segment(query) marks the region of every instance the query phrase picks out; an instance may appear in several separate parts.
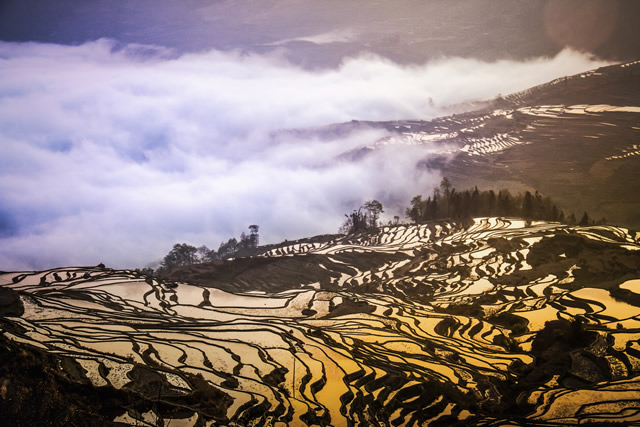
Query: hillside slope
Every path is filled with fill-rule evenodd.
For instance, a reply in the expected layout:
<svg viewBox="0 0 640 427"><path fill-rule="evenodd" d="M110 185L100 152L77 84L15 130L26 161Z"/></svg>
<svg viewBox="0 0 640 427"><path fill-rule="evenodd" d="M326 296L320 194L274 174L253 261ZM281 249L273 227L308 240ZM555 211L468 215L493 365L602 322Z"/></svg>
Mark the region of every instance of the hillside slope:
<svg viewBox="0 0 640 427"><path fill-rule="evenodd" d="M385 129L388 133L386 137L341 154L337 160L359 161L382 147L400 150L410 147L413 156L422 147L424 154L417 167L444 175L459 189L478 187L497 191L507 188L513 191L537 190L559 202L561 208L579 215L586 211L594 218L605 218L611 223L640 229L640 60L629 63L614 65L560 79L514 94L476 105L477 111L451 115L427 121L409 120L382 122L351 122L315 129L291 131L299 137L317 137L332 138L365 128Z"/></svg>
<svg viewBox="0 0 640 427"><path fill-rule="evenodd" d="M3 348L23 348L49 355L42 363L54 364L66 381L109 395L109 405L91 408L106 420L157 425L160 418L173 424L252 425L342 425L379 423L383 425L541 423L561 424L594 421L637 421L640 413L640 233L612 226L574 227L541 222L528 225L518 219L478 218L472 224L442 223L387 227L374 234L325 238L273 248L259 255L181 270L174 274L192 282L158 281L132 272L97 268L69 268L0 275L2 287L18 293L25 313L13 312L2 318ZM17 361L13 374L2 371L3 396L20 396Z"/></svg>

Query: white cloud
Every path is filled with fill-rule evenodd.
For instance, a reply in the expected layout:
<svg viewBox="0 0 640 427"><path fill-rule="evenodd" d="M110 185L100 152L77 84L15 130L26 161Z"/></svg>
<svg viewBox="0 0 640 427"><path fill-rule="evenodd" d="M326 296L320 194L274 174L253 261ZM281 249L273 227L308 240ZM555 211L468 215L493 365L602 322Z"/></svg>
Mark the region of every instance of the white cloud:
<svg viewBox="0 0 640 427"><path fill-rule="evenodd" d="M541 58L521 63L506 61L491 63L459 58L444 59L421 66L405 67L372 55L348 59L337 69L311 72L291 65L280 57L211 52L178 56L162 49L143 49L132 45L120 50L106 40L76 46L0 43L0 208L0 212L13 226L0 241L0 269L42 268L57 265L106 263L116 267L140 266L165 254L176 241L216 247L222 240L238 234L252 223L260 224L264 243L336 231L345 213L366 199L407 200L414 194L428 191L439 177L415 170L416 163L427 154L414 148L399 150L388 147L358 161L337 161L340 154L368 144L383 136L381 130L367 129L327 140L272 135L277 130L309 127L353 120L427 119L440 114L442 106L504 94L601 65L590 58L566 50L553 58Z"/></svg>
<svg viewBox="0 0 640 427"><path fill-rule="evenodd" d="M344 29L337 29L316 34L285 39L268 44L274 46L285 45L291 42L307 42L317 44L346 43L356 40L357 33L352 28L346 28Z"/></svg>

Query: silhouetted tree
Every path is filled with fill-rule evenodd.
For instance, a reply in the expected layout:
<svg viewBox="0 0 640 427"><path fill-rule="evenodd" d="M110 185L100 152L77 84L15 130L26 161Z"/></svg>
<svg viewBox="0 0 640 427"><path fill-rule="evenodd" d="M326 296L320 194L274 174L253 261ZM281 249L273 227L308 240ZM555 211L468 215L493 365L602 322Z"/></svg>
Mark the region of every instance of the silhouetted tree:
<svg viewBox="0 0 640 427"><path fill-rule="evenodd" d="M378 229L378 221L380 213L384 212L382 204L376 200L372 200L367 202L356 211L355 209L350 215L345 214L346 219L340 228L340 232L348 234L372 230ZM416 203L416 210L420 204L421 206L419 199ZM407 208L407 213L410 214L411 210ZM417 212L415 217L418 217Z"/></svg>
<svg viewBox="0 0 640 427"><path fill-rule="evenodd" d="M435 188L432 196L424 200L421 195L417 195L411 199L410 207L406 209L406 216L416 223L433 220L448 218L464 218L484 216L522 217L529 221L536 219L548 221L558 221L562 223L576 224L575 215L565 216L564 212L559 210L549 197L541 195L537 190L534 195L530 191L513 195L506 189L500 190L497 195L493 190L481 191L476 186L471 190L456 191L445 177L439 188ZM594 223L585 212L587 225Z"/></svg>
<svg viewBox="0 0 640 427"><path fill-rule="evenodd" d="M197 248L197 258L198 262L202 263L204 262L208 262L212 260L211 258L212 252L206 245L203 245Z"/></svg>
<svg viewBox="0 0 640 427"><path fill-rule="evenodd" d="M497 212L499 216L511 216L511 205L512 203L511 196L508 190L500 190L498 196L498 212Z"/></svg>
<svg viewBox="0 0 640 427"><path fill-rule="evenodd" d="M477 187L478 186L476 186L471 194L470 199L470 216L475 217L479 216L480 215L481 205L481 200L480 193Z"/></svg>
<svg viewBox="0 0 640 427"><path fill-rule="evenodd" d="M525 192L522 208L522 213L524 218L528 219L532 219L534 215L534 200L532 194L528 191Z"/></svg>
<svg viewBox="0 0 640 427"><path fill-rule="evenodd" d="M367 212L369 223L369 227L372 229L376 229L378 225L378 221L380 214L384 212L383 205L377 200L371 200L364 203L363 207Z"/></svg>
<svg viewBox="0 0 640 427"><path fill-rule="evenodd" d="M249 236L246 235L246 233L242 232L238 243L238 249L244 249L249 247L250 245Z"/></svg>
<svg viewBox="0 0 640 427"><path fill-rule="evenodd" d="M449 195L450 189L452 186L450 182L447 177L443 177L440 184L440 188L445 197L448 197Z"/></svg>
<svg viewBox="0 0 640 427"><path fill-rule="evenodd" d="M255 224L253 224L248 227L250 231L250 237L251 247L256 248L259 244L259 233L258 235L259 230L259 226Z"/></svg>
<svg viewBox="0 0 640 427"><path fill-rule="evenodd" d="M248 235L242 231L238 245L237 250L248 249L252 249L257 247L259 242L259 237L258 233L259 227L258 225L249 225L250 234Z"/></svg>
<svg viewBox="0 0 640 427"><path fill-rule="evenodd" d="M585 211L578 225L582 226L586 226L590 225L590 220L588 215Z"/></svg>
<svg viewBox="0 0 640 427"><path fill-rule="evenodd" d="M561 210L559 215L558 216L558 221L562 223L565 223L565 216L564 211Z"/></svg>
<svg viewBox="0 0 640 427"><path fill-rule="evenodd" d="M364 231L368 230L368 222L366 216L362 211L362 207L356 211L355 209L350 215L345 214L346 219L340 228L340 232L346 234L350 234Z"/></svg>
<svg viewBox="0 0 640 427"><path fill-rule="evenodd" d="M228 258L234 255L239 249L239 244L236 238L230 238L227 242L221 243L219 248L217 252L219 258L224 259Z"/></svg>
<svg viewBox="0 0 640 427"><path fill-rule="evenodd" d="M198 250L196 247L183 243L181 244L175 244L172 249L164 258L161 265L164 270L169 271L177 267L196 263Z"/></svg>
<svg viewBox="0 0 640 427"><path fill-rule="evenodd" d="M431 200L431 203L427 211L428 211L428 219L434 220L433 219L437 218L438 211L439 207L439 203L437 199L435 198ZM434 195L436 194L438 193L434 193Z"/></svg>
<svg viewBox="0 0 640 427"><path fill-rule="evenodd" d="M418 195L411 199L410 203L411 207L406 209L406 216L416 223L421 221L423 218L423 204L421 195Z"/></svg>
<svg viewBox="0 0 640 427"><path fill-rule="evenodd" d="M493 190L489 190L487 200L487 205L488 209L486 214L485 215L491 216L495 215L496 211L496 196L494 191Z"/></svg>

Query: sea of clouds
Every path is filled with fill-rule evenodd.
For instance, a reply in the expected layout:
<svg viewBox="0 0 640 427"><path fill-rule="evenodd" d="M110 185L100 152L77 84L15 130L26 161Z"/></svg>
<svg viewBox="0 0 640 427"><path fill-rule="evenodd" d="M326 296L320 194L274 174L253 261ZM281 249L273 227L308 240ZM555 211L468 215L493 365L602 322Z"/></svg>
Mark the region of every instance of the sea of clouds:
<svg viewBox="0 0 640 427"><path fill-rule="evenodd" d="M445 113L450 105L491 98L603 65L599 60L567 49L552 58L535 58L522 62L506 61L489 62L460 58L443 58L418 66L402 66L377 56L363 55L345 60L338 68L311 71L289 64L279 52L263 55L216 51L182 54L156 47L118 44L105 39L74 46L33 43L0 43L0 270L39 269L67 265L92 265L103 262L112 267L138 267L160 258L178 241L217 248L220 242L247 230L248 224L260 224L263 243L336 232L346 213L372 197L393 204L429 191L442 178L435 172L415 168L430 153L415 147L386 147L354 161L340 154L363 147L385 136L384 130L363 128L331 139L278 132L283 129L300 129L356 120L429 119ZM390 208L387 215L401 214Z"/></svg>

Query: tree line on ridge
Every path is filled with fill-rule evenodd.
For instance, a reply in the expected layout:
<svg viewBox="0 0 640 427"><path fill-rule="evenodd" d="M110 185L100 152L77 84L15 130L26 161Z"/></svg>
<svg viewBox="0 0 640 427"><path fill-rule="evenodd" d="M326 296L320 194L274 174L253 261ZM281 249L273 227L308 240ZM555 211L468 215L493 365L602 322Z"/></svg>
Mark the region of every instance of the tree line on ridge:
<svg viewBox="0 0 640 427"><path fill-rule="evenodd" d="M480 191L477 186L472 189L457 191L445 176L430 196L417 195L411 199L410 206L405 209L406 217L410 219L412 223L424 223L430 221L448 219L461 219L477 217L515 217L522 218L528 221L541 220L583 226L606 223L605 217L595 222L585 211L579 222L574 213L566 213L561 209L547 196L543 196L536 191L513 194L507 189L501 190L497 193L492 190L486 190ZM357 210L348 215L340 230L343 234L350 234L367 231L374 231L378 229L379 214L384 212L382 204L376 200L366 202ZM393 221L389 221L388 225L399 224L399 217L395 216Z"/></svg>
<svg viewBox="0 0 640 427"><path fill-rule="evenodd" d="M565 214L548 196L543 196L536 191L513 194L506 188L497 192L490 190L481 191L476 187L460 191L456 190L445 176L430 196L417 195L411 199L410 204L405 210L406 217L413 223L419 224L430 221L450 219L459 220L476 217L519 217L527 221L540 220L583 226L607 223L604 217L596 222L585 212L578 222L574 213ZM259 244L259 226L254 224L249 226L249 235L243 232L239 239L233 238L221 243L217 251L204 246L197 247L183 243L176 243L171 250L163 259L155 275L163 275L177 267L226 259L231 257L251 255ZM379 200L371 200L366 202L358 209L348 214L338 232L345 234L377 231L382 224L380 217L385 208ZM388 221L386 225L399 225L400 216L394 216L393 221ZM154 275L153 269L141 269L144 273Z"/></svg>

